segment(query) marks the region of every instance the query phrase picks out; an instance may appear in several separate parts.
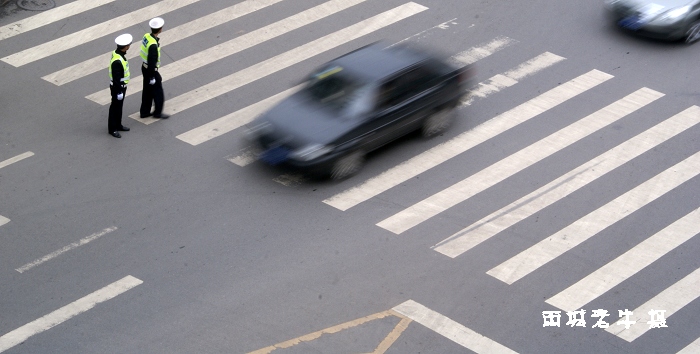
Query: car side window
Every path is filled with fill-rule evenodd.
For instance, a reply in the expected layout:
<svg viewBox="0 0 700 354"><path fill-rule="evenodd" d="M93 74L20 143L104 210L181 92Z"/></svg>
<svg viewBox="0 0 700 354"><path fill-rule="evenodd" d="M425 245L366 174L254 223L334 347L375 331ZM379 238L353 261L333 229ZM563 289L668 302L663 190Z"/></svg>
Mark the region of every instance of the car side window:
<svg viewBox="0 0 700 354"><path fill-rule="evenodd" d="M399 104L407 99L428 89L436 82L438 75L424 65L418 67L395 78L390 80L381 86L379 93L378 105L379 109L384 109Z"/></svg>

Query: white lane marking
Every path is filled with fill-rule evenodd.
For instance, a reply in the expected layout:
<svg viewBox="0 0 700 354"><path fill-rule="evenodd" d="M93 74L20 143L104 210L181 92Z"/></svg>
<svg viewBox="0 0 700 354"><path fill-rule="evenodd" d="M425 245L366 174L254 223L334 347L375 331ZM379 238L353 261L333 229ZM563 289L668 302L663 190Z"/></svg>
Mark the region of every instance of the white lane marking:
<svg viewBox="0 0 700 354"><path fill-rule="evenodd" d="M396 234L400 234L421 223L489 188L532 165L630 114L663 96L663 94L647 88L643 88L603 108L588 116L577 121L474 174L378 223L377 225Z"/></svg>
<svg viewBox="0 0 700 354"><path fill-rule="evenodd" d="M697 338L697 339L684 348L680 351L675 354L695 354L700 353L700 338Z"/></svg>
<svg viewBox="0 0 700 354"><path fill-rule="evenodd" d="M592 182L598 178L693 126L700 123L700 108L695 105L685 110L592 159L533 192L494 212L437 244L432 249L449 257L454 258L519 222Z"/></svg>
<svg viewBox="0 0 700 354"><path fill-rule="evenodd" d="M252 121L254 118L263 113L279 102L288 97L300 89L302 85L298 85L234 112L181 134L175 137L194 146L195 146L236 129Z"/></svg>
<svg viewBox="0 0 700 354"><path fill-rule="evenodd" d="M19 67L50 56L73 48L85 43L148 20L154 17L159 16L197 2L201 0L163 0L154 4L76 32L48 42L27 49L8 56L1 60L16 67ZM138 50L139 41L137 36L136 41L131 50Z"/></svg>
<svg viewBox="0 0 700 354"><path fill-rule="evenodd" d="M477 353L518 353L486 337L458 323L453 320L418 303L412 300L409 300L396 306L392 310L428 328L462 346Z"/></svg>
<svg viewBox="0 0 700 354"><path fill-rule="evenodd" d="M604 229L651 202L700 173L700 151L653 177L601 207L595 210L540 242L488 271L488 274L506 283L511 284L595 235Z"/></svg>
<svg viewBox="0 0 700 354"><path fill-rule="evenodd" d="M297 186L302 184L308 180L302 175L300 174L283 174L273 179L276 182L288 187Z"/></svg>
<svg viewBox="0 0 700 354"><path fill-rule="evenodd" d="M477 46L452 56L449 61L454 65L461 66L472 64L491 55L496 52L517 42L516 40L503 36L499 36L489 42Z"/></svg>
<svg viewBox="0 0 700 354"><path fill-rule="evenodd" d="M20 274L34 267L39 265L60 255L68 251L88 243L105 235L113 231L117 230L117 227L113 227L106 228L99 232L95 233L80 240L51 253L45 256L35 260L16 269Z"/></svg>
<svg viewBox="0 0 700 354"><path fill-rule="evenodd" d="M175 78L212 63L292 31L320 20L358 4L362 3L368 0L332 0L319 5L258 29L197 53L162 67L159 70L165 81ZM104 106L110 102L109 88L90 95L86 97ZM129 84L133 89L129 90L126 96L141 92L143 83L143 76L132 77Z"/></svg>
<svg viewBox="0 0 700 354"><path fill-rule="evenodd" d="M114 1L116 0L76 0L76 1L57 7L10 24L0 27L0 41L46 25L78 14Z"/></svg>
<svg viewBox="0 0 700 354"><path fill-rule="evenodd" d="M697 269L690 274L672 285L645 303L634 310L630 320L636 321L636 324L631 325L629 329L625 329L625 326L617 323L611 323L606 331L615 335L629 342L633 341L648 331L650 327L646 322L652 320L648 312L652 310L665 310L664 317L667 319L672 315L691 302L700 297L700 269Z"/></svg>
<svg viewBox="0 0 700 354"><path fill-rule="evenodd" d="M113 298L143 283L141 280L129 275L109 285L50 313L42 317L12 331L0 337L0 352L5 351L25 341L32 336L45 331L62 323L77 315L87 311L94 307L100 303Z"/></svg>
<svg viewBox="0 0 700 354"><path fill-rule="evenodd" d="M449 28L450 23L451 24L456 24L458 23L454 21L458 18L454 18L432 27L410 36L389 46L390 47L391 47L409 40L413 38L428 32L437 28L444 29Z"/></svg>
<svg viewBox="0 0 700 354"><path fill-rule="evenodd" d="M0 168L3 168L17 162L32 156L35 154L29 150L28 152L26 152L16 156L0 162Z"/></svg>
<svg viewBox="0 0 700 354"><path fill-rule="evenodd" d="M175 114L225 94L243 86L322 53L400 21L428 9L427 7L410 2L390 10L305 44L215 81L170 100L169 113ZM138 112L130 116L133 118L139 116Z"/></svg>
<svg viewBox="0 0 700 354"><path fill-rule="evenodd" d="M495 117L471 130L467 131L448 141L432 148L368 180L362 184L328 198L322 202L341 210L346 210L412 178L510 129L614 77L595 69L570 81L556 87L518 106Z"/></svg>
<svg viewBox="0 0 700 354"><path fill-rule="evenodd" d="M284 0L247 0L242 2L173 28L162 32L159 36L161 39L161 49L167 45L177 42L210 29L277 3ZM41 78L47 81L59 86L89 75L100 70L104 70L112 51L103 54L47 75ZM132 49L126 54L127 59L132 59L140 56L140 50L136 49Z"/></svg>
<svg viewBox="0 0 700 354"><path fill-rule="evenodd" d="M470 105L476 97L484 98L492 94L496 93L505 88L510 87L518 83L518 81L526 77L534 74L559 62L566 59L562 57L548 52L546 52L534 58L523 63L517 67L501 74L496 75L484 82L478 84L476 88L470 91L470 95L462 101L462 105Z"/></svg>
<svg viewBox="0 0 700 354"><path fill-rule="evenodd" d="M669 252L690 239L700 232L700 207L663 229L576 283L545 301L563 310L572 311L579 309L643 269Z"/></svg>
<svg viewBox="0 0 700 354"><path fill-rule="evenodd" d="M243 149L240 153L227 156L225 159L241 167L244 167L256 161L257 157L257 150L251 146Z"/></svg>
<svg viewBox="0 0 700 354"><path fill-rule="evenodd" d="M11 221L10 219L5 217L1 215L0 216L0 226L1 226L10 222Z"/></svg>

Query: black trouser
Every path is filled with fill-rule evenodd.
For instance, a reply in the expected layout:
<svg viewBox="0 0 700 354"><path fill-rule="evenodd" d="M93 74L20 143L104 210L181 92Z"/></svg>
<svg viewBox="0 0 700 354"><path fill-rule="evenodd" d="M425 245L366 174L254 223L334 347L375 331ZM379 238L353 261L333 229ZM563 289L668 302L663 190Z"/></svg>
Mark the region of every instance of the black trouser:
<svg viewBox="0 0 700 354"><path fill-rule="evenodd" d="M155 102L155 107L153 113L154 116L159 116L162 112L164 101L164 96L162 84L162 78L158 71L154 71L153 74L155 78L155 84L151 85L149 83L151 76L150 72L142 65L141 69L143 78L142 103L140 109L140 115L145 116L150 115L150 110L153 103Z"/></svg>
<svg viewBox="0 0 700 354"><path fill-rule="evenodd" d="M123 87L110 85L111 97L111 103L109 108L108 129L110 133L120 130L123 127L121 122L124 98L126 97L126 86ZM123 93L124 96L121 101L117 99L117 94Z"/></svg>

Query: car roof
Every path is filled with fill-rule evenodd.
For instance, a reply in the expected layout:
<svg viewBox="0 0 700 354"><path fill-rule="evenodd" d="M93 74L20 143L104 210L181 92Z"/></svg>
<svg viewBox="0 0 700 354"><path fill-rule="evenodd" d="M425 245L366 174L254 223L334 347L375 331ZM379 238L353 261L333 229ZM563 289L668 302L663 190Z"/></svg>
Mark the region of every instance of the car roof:
<svg viewBox="0 0 700 354"><path fill-rule="evenodd" d="M377 81L392 75L400 71L430 58L428 55L417 50L403 46L398 46L387 48L387 44L382 42L378 42L373 44L363 47L333 60L330 64L339 66L352 75L358 77L363 81Z"/></svg>

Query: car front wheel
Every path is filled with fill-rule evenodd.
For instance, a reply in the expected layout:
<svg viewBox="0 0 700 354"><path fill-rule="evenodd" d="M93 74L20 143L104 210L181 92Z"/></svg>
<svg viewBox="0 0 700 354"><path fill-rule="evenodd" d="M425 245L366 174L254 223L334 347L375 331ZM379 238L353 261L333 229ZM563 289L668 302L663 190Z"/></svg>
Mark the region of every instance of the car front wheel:
<svg viewBox="0 0 700 354"><path fill-rule="evenodd" d="M691 44L699 40L700 38L700 20L696 20L691 24L686 33L686 36L685 41L687 44Z"/></svg>
<svg viewBox="0 0 700 354"><path fill-rule="evenodd" d="M341 180L346 178L358 172L362 167L364 163L364 153L361 151L353 151L337 160L333 166L331 172L330 177L334 180Z"/></svg>
<svg viewBox="0 0 700 354"><path fill-rule="evenodd" d="M429 138L439 134L443 132L451 125L454 118L454 110L450 107L444 107L434 112L424 120L422 128L422 135Z"/></svg>

